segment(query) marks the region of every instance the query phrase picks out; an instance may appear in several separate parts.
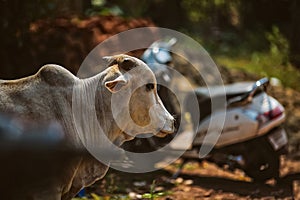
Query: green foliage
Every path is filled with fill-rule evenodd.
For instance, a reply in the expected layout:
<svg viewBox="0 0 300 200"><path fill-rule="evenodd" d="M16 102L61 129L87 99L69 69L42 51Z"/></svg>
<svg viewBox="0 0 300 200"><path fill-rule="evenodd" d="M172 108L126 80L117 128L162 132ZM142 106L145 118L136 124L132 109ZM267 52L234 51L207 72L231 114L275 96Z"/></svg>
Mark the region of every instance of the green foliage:
<svg viewBox="0 0 300 200"><path fill-rule="evenodd" d="M113 190L109 195L103 196L99 196L98 194L92 193L90 194L91 198L83 197L85 198L75 198L72 200L128 200L131 198L127 195L119 195L114 193L117 192ZM153 200L157 198L165 196L171 193L167 191L163 191L157 192L156 190L157 184L155 180L154 180L150 186L149 191L140 195L141 198L145 199L149 199ZM117 188L121 187L117 184L118 183L113 182L112 182L110 187Z"/></svg>
<svg viewBox="0 0 300 200"><path fill-rule="evenodd" d="M86 10L85 11L85 15L90 16L94 16L99 15L104 16L111 15L120 16L118 15L123 15L123 11L121 9L118 5L108 5L106 0L91 0L91 7Z"/></svg>
<svg viewBox="0 0 300 200"><path fill-rule="evenodd" d="M205 0L201 1L191 0L186 0L181 2L183 3L182 4L185 9L189 10L190 13L188 13L190 18L190 20L197 22L198 22L202 19L204 19L206 13L203 11L207 10L205 11L211 10L214 5L215 5L214 1Z"/></svg>
<svg viewBox="0 0 300 200"><path fill-rule="evenodd" d="M90 200L86 197L75 197L77 198L72 198L72 200Z"/></svg>
<svg viewBox="0 0 300 200"><path fill-rule="evenodd" d="M300 79L300 72L295 67L290 64L282 65L278 64L283 60L273 57L269 52L264 53L260 52L255 52L257 53L253 53L251 57L234 57L222 56L214 56L214 60L215 59L219 65L222 65L230 68L248 72L256 75L260 77L275 77L279 79L285 87L290 87L299 91L300 91L299 81Z"/></svg>
<svg viewBox="0 0 300 200"><path fill-rule="evenodd" d="M265 53L260 52L256 52L252 54L251 58L251 62L245 67L249 68L253 68L251 70L262 75L272 77L276 77L280 79L285 86L288 86L296 89L300 89L298 82L300 79L300 72L291 65L289 61L289 44L287 39L280 32L278 27L272 26L272 31L265 34L267 39L269 43L269 51Z"/></svg>
<svg viewBox="0 0 300 200"><path fill-rule="evenodd" d="M171 193L166 191L164 192L156 192L155 190L156 186L156 182L157 181L153 180L152 184L151 184L149 193L146 193L142 194L142 198L146 199L150 199L153 200L160 197L166 196L167 195Z"/></svg>
<svg viewBox="0 0 300 200"><path fill-rule="evenodd" d="M223 15L225 20L226 18L226 14L228 14L229 8L236 1L230 1L230 3L229 3L224 0L200 0L202 1L194 0L183 0L181 2L183 9L187 14L190 21L194 23L198 23L216 25L219 21L218 17L219 18Z"/></svg>
<svg viewBox="0 0 300 200"><path fill-rule="evenodd" d="M289 60L289 44L287 39L282 35L277 26L273 26L272 28L272 32L267 32L266 34L266 38L270 44L269 51L270 56L278 61L278 64L284 64L284 65L288 64Z"/></svg>
<svg viewBox="0 0 300 200"><path fill-rule="evenodd" d="M251 61L253 65L261 66L264 68L271 66L277 68L288 66L290 65L288 57L289 53L289 45L287 40L280 32L278 28L279 27L273 26L272 31L273 32L266 32L265 37L266 35L266 38L269 43L269 51L266 53L254 52L251 57Z"/></svg>
<svg viewBox="0 0 300 200"><path fill-rule="evenodd" d="M106 184L104 185L106 185L105 190L104 192L108 194L112 194L116 192L119 188L117 184L116 183L116 178L114 174L110 174L104 179L106 180Z"/></svg>
<svg viewBox="0 0 300 200"><path fill-rule="evenodd" d="M300 64L299 59L300 46L299 39L299 24L300 16L290 12L290 10L296 11L300 6L296 1L286 0L288 1L255 1L239 0L225 1L205 0L201 1L193 0L182 0L182 4L188 15L191 27L198 26L198 29L191 29L192 36L199 39L196 40L201 41L207 51L223 60L238 63L245 63L239 67L260 75L275 76L280 78L285 85L295 88L299 88L298 84ZM289 26L285 23L290 20ZM296 65L292 66L291 62ZM268 11L266 14L266 7Z"/></svg>
<svg viewBox="0 0 300 200"><path fill-rule="evenodd" d="M300 87L298 83L300 79L300 71L291 64L289 59L290 49L288 40L281 32L277 26L273 26L270 31L262 33L262 29L255 32L247 32L243 39L237 36L237 38L231 37L226 38L222 36L222 42L217 44L210 41L210 43L202 39L198 39L201 41L205 41L203 44L206 49L210 52L219 64L224 66L249 72L261 77L263 76L279 78L284 86L300 90Z"/></svg>
<svg viewBox="0 0 300 200"><path fill-rule="evenodd" d="M93 197L93 200L101 200L100 197L101 196L96 195L98 194L92 193L91 192L91 196Z"/></svg>
<svg viewBox="0 0 300 200"><path fill-rule="evenodd" d="M91 197L89 199L88 197L74 198L71 200L131 200L129 199L131 198L126 195L117 195L101 196L100 195L93 193L90 194Z"/></svg>
<svg viewBox="0 0 300 200"><path fill-rule="evenodd" d="M152 193L146 193L142 195L142 198L146 199L150 199L153 200L160 197L166 196L168 193L162 192L158 192L160 193L156 193L150 194Z"/></svg>

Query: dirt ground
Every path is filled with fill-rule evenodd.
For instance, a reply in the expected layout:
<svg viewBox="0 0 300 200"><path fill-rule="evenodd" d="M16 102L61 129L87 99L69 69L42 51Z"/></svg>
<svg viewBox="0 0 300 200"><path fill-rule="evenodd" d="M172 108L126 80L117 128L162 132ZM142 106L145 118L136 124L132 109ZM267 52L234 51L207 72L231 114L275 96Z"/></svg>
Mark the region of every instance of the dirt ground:
<svg viewBox="0 0 300 200"><path fill-rule="evenodd" d="M273 179L263 184L253 183L250 178L244 175L244 173L238 170L234 172L227 171L218 167L212 163L206 162L199 163L197 162L191 162L187 163L179 177L175 179L171 179L172 174L176 171L176 167L180 162L180 160L164 169L149 173L141 174L132 174L111 170L109 172L104 179L87 189L87 193L95 193L108 199L125 199L129 196L133 199L149 199L146 195L152 192L154 199L163 200L182 200L205 199L209 200L222 199L259 199L263 200L272 199L279 199L290 200L299 198L300 182L300 158L293 157L282 157L281 172L281 177L277 185Z"/></svg>

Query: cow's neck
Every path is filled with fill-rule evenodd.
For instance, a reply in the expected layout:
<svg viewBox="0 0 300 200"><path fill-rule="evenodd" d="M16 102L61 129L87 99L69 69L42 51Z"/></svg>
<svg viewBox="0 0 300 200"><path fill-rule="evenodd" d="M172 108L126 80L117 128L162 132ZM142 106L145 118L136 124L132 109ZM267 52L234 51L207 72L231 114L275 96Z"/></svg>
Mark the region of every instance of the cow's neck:
<svg viewBox="0 0 300 200"><path fill-rule="evenodd" d="M115 136L119 134L120 130L115 124L111 114L110 99L110 94L104 88L102 84L102 80L105 74L101 73L91 78L78 80L74 88L73 92L72 105L74 121L75 127L76 125L77 132L85 146L98 147L100 146L105 148L110 145L116 140Z"/></svg>

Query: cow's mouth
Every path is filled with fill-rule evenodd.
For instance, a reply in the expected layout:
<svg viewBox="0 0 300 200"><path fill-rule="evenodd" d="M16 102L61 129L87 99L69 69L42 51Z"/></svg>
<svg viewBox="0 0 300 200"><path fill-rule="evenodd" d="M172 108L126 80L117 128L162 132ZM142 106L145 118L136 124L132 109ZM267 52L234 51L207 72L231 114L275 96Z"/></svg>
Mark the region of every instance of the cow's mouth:
<svg viewBox="0 0 300 200"><path fill-rule="evenodd" d="M161 130L156 134L155 135L155 136L160 137L165 137L166 136L174 133L174 131L171 131Z"/></svg>

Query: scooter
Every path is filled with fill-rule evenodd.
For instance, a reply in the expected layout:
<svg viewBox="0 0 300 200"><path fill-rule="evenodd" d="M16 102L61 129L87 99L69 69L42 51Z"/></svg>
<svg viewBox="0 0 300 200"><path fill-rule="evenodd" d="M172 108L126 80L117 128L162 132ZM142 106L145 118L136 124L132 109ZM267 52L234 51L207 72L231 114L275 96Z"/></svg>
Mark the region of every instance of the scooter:
<svg viewBox="0 0 300 200"><path fill-rule="evenodd" d="M165 87L158 87L158 93L167 109L178 118L183 114L186 124L191 124L195 132L193 137L187 136L188 131L182 131L177 138L177 142L173 140L170 151L180 150L180 145L175 145L183 143L183 138L192 138L191 145L181 157L183 160L179 169L173 176L177 176L186 162L191 159L200 161L207 160L215 163L219 166L230 170L241 169L250 177L255 181L263 182L272 178L279 179L280 155L286 153L288 141L286 132L282 126L285 119L285 111L283 106L275 99L267 94L267 88L269 84L269 79L264 78L254 82L242 82L221 86L205 87L199 87L194 90L187 93L185 98L184 113L178 113L172 97ZM141 58L146 62L153 71L157 79L167 82L172 79L172 73L167 69L172 61L172 57L170 50L176 42L176 38L166 41L158 41L152 44L144 53ZM145 139L135 139L127 145L133 151L132 146L135 146L137 150L139 145L145 149L145 142L154 149L165 145L165 141L169 142L173 138L162 139L153 137ZM211 134L211 126L219 127L222 121L222 129L217 139L214 144L210 144L206 138ZM194 107L189 102L193 95L196 96L201 116L197 118ZM224 98L227 103L211 111L211 103L219 98ZM205 145L211 151L207 155L201 156L201 149L205 149Z"/></svg>
<svg viewBox="0 0 300 200"><path fill-rule="evenodd" d="M209 154L202 158L213 162L222 167L226 166L226 168L232 170L237 169L241 169L250 177L255 181L263 182L271 178L279 179L280 161L280 155L286 153L288 141L286 132L282 126L285 119L284 107L275 99L267 94L266 91L269 81L266 77L253 83L249 82L238 83L225 85L227 103L225 114L223 109L217 110L212 113L209 107L211 101L215 98L219 98L223 93L214 92L213 96L208 94L207 88L198 88L194 91L197 95L200 111L203 115L201 116L199 121L193 121L193 116L190 118L197 127L197 134L193 141L191 149L185 152L183 159L199 159L199 151L203 145L210 145L205 141L205 137L210 134L208 127L210 122L214 122L212 126L218 126L221 118L225 116L224 123L219 137ZM193 113L192 107L187 104L186 109L188 113ZM218 86L209 89L213 91L220 91Z"/></svg>

